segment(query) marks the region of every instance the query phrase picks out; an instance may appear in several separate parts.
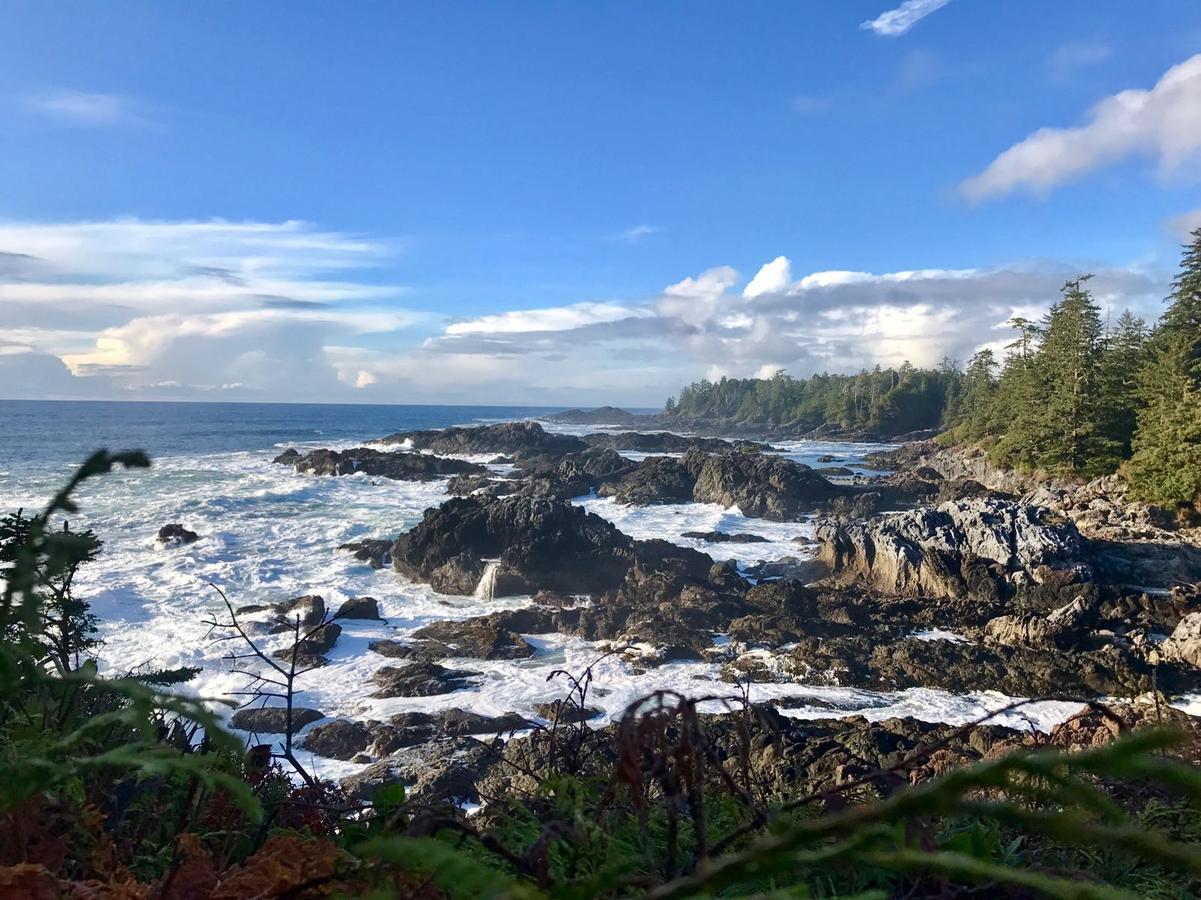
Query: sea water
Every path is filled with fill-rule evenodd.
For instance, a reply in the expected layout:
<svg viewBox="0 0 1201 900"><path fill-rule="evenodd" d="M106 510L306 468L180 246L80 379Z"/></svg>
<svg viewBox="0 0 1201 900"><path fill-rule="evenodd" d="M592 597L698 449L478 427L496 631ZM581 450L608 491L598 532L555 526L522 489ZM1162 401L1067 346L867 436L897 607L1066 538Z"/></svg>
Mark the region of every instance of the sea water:
<svg viewBox="0 0 1201 900"><path fill-rule="evenodd" d="M579 671L603 655L601 645L558 634L528 636L538 652L529 659L514 661L449 660L444 664L479 672L476 687L436 697L373 699L372 672L392 661L366 649L372 640L403 639L424 624L524 606L529 597L443 596L388 569L376 571L336 547L363 538L392 538L419 522L425 510L447 500L445 481L401 482L361 475L326 477L304 475L270 461L284 446L349 448L396 431L545 417L552 409L492 407L0 401L0 510L38 510L95 448L146 450L153 467L101 476L83 486L72 528L93 528L104 544L98 560L82 568L75 587L99 618L101 669L112 674L197 665L202 673L184 689L201 697L232 700L247 682L226 656L239 648L209 623L226 617L217 587L238 607L277 602L305 594L320 594L331 610L351 597L376 597L385 622L347 621L326 666L300 676L298 705L315 707L329 716L379 720L404 711L431 711L456 706L490 715L513 711L532 717L535 704L562 697L568 685L547 677L556 669ZM746 565L811 552L796 539L810 536L810 522L771 523L708 503L623 507L606 498L582 497L576 501L635 538L659 537ZM966 722L1010 701L993 692L959 696L930 688L880 693L820 684L753 684L752 699L790 698L787 715L818 718L860 713L873 720L906 714L931 721ZM643 669L617 655L596 664L591 702L615 718L637 697L664 687L690 694L735 693L715 663L677 662ZM863 456L877 445L791 442L783 447L789 457L811 464L827 453L856 471L864 471ZM1008 724L1046 728L1070 714L1072 706L1046 702L999 719ZM194 544L165 548L154 541L160 526L177 521L202 536ZM712 530L759 534L768 542L712 544L682 536L684 532ZM350 763L312 759L315 771L332 778L354 770Z"/></svg>

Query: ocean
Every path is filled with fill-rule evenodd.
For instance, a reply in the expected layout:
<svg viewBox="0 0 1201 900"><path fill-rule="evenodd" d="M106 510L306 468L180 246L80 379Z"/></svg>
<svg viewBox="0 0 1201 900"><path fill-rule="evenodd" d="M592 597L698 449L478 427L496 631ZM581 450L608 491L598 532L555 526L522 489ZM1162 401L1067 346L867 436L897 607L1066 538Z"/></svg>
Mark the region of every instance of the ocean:
<svg viewBox="0 0 1201 900"><path fill-rule="evenodd" d="M100 621L99 662L110 673L199 665L203 672L185 689L212 700L229 699L246 684L226 657L231 647L207 622L222 609L214 584L238 606L275 602L306 594L320 594L332 609L350 597L376 597L386 622L347 622L327 666L302 676L299 703L333 716L385 720L395 713L457 706L490 715L513 711L532 716L533 705L562 695L564 685L546 679L557 667L578 671L603 653L602 645L559 634L529 636L539 653L523 661L453 660L445 664L478 672L475 688L437 697L373 699L370 676L379 666L394 663L366 649L373 639L402 639L424 624L526 605L530 598L444 597L389 570L373 570L336 547L362 538L392 538L419 522L424 511L447 500L444 482L398 482L365 476L313 477L270 462L283 447L353 447L396 431L544 417L554 409L509 407L0 401L0 510L39 509L82 460L97 447L145 450L153 459L152 468L102 476L84 487L72 528L92 527L104 543L99 559L81 570L75 586ZM811 523L771 523L708 503L622 508L609 499L582 497L576 501L636 538L660 537L744 564L810 552L794 541L811 533ZM963 696L927 689L877 693L840 687L820 676L803 685L781 676L780 682L753 685L754 699L787 698L790 716L827 717L859 713L875 719L904 714L935 721L965 722L1009 700L993 692ZM677 662L645 668L612 655L596 667L593 699L608 717L619 716L629 702L655 689L670 688L690 694L729 690L717 663ZM789 457L812 464L826 453L855 469L874 445L792 441L783 446ZM763 535L767 543L709 545L682 536L684 531L744 531ZM178 521L202 536L195 544L167 549L154 542L159 526ZM1059 704L1045 704L1025 711L1035 724L1046 728L1070 712ZM348 774L355 764L313 759L314 769L329 778ZM572 426L560 429L577 433L598 429ZM714 635L715 647L729 643L724 635Z"/></svg>

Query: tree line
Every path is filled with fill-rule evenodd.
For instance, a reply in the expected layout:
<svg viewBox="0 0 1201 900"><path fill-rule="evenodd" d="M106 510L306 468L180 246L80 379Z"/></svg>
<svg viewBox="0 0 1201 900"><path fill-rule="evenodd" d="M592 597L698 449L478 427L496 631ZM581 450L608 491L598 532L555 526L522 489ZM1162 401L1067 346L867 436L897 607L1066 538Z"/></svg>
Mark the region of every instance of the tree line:
<svg viewBox="0 0 1201 900"><path fill-rule="evenodd" d="M1060 298L1039 322L1016 316L1010 322L1015 334L1002 360L991 348L978 351L963 370L951 360L932 370L908 365L849 375L817 375L801 381L780 373L769 379L727 379L690 385L667 403L666 413L682 417L807 428L829 424L892 435L920 429L942 429L944 442L985 445L996 463L1012 467L1095 477L1121 470L1137 498L1167 506L1192 505L1201 511L1201 232L1198 228L1187 245L1163 315L1153 327L1128 311L1107 323L1084 275L1065 283Z"/></svg>

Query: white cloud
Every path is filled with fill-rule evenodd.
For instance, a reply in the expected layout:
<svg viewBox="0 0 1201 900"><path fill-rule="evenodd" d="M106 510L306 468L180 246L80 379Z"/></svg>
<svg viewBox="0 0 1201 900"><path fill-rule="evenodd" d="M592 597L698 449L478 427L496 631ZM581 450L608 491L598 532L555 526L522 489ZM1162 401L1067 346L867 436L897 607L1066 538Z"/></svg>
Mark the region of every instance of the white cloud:
<svg viewBox="0 0 1201 900"><path fill-rule="evenodd" d="M951 0L905 0L899 7L882 13L874 19L862 23L861 28L872 31L877 35L891 37L901 36L910 30L917 22L948 4Z"/></svg>
<svg viewBox="0 0 1201 900"><path fill-rule="evenodd" d="M660 233L665 229L660 226L645 224L640 224L626 229L615 236L615 239L629 243L636 243L649 236Z"/></svg>
<svg viewBox="0 0 1201 900"><path fill-rule="evenodd" d="M428 317L394 305L401 289L361 279L389 255L389 244L318 229L303 222L158 222L126 220L53 224L0 222L0 259L21 262L14 278L0 273L0 330L7 346L30 356L22 370L43 372L55 393L135 395L148 390L185 398L197 391L212 390L270 399L332 398L340 386L324 345L367 334L397 334Z"/></svg>
<svg viewBox="0 0 1201 900"><path fill-rule="evenodd" d="M24 105L27 110L41 116L64 124L91 127L104 127L125 124L145 124L146 120L135 102L129 98L114 94L63 89L57 89L30 95L24 99Z"/></svg>
<svg viewBox="0 0 1201 900"><path fill-rule="evenodd" d="M635 316L648 315L645 310L609 303L585 302L567 306L529 310L512 311L454 323L446 328L446 335L497 334L521 332L562 331L592 324L612 322Z"/></svg>
<svg viewBox="0 0 1201 900"><path fill-rule="evenodd" d="M982 173L967 179L959 186L963 195L973 203L1022 190L1046 196L1052 189L1095 170L1137 155L1156 159L1162 174L1170 174L1201 151L1201 53L1169 69L1151 90L1130 89L1105 98L1092 108L1087 124L1071 128L1042 128L998 156Z"/></svg>
<svg viewBox="0 0 1201 900"><path fill-rule="evenodd" d="M785 289L791 282L791 267L790 260L784 256L779 256L770 262L762 266L743 291L744 298L752 299L762 294L779 292Z"/></svg>
<svg viewBox="0 0 1201 900"><path fill-rule="evenodd" d="M1190 238L1193 231L1201 227L1201 207L1170 219L1164 223L1165 227L1174 235L1183 241Z"/></svg>

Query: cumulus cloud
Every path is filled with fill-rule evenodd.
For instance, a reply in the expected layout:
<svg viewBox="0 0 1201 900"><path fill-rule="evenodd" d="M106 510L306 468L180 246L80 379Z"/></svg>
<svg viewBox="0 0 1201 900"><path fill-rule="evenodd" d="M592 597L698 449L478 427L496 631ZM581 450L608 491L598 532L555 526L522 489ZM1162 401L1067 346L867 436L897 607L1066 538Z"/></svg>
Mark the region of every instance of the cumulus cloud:
<svg viewBox="0 0 1201 900"><path fill-rule="evenodd" d="M1042 128L1000 154L984 171L960 183L961 194L973 203L1022 191L1044 196L1056 187L1101 168L1138 156L1153 158L1164 176L1172 173L1201 153L1201 53L1169 69L1150 90L1129 89L1105 98L1093 107L1084 125L1067 128Z"/></svg>
<svg viewBox="0 0 1201 900"><path fill-rule="evenodd" d="M748 299L752 299L763 294L777 292L785 289L791 281L791 267L789 259L783 256L778 256L772 261L762 266L756 274L743 290L743 296Z"/></svg>
<svg viewBox="0 0 1201 900"><path fill-rule="evenodd" d="M905 0L900 6L882 13L874 19L863 22L861 28L871 31L880 36L897 37L907 33L917 22L947 5L951 0Z"/></svg>
<svg viewBox="0 0 1201 900"><path fill-rule="evenodd" d="M44 118L67 125L87 127L106 127L127 124L145 124L147 121L138 103L130 98L115 94L64 89L54 89L33 94L24 98L24 105L27 110Z"/></svg>

